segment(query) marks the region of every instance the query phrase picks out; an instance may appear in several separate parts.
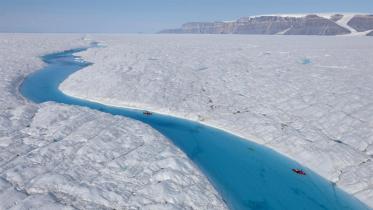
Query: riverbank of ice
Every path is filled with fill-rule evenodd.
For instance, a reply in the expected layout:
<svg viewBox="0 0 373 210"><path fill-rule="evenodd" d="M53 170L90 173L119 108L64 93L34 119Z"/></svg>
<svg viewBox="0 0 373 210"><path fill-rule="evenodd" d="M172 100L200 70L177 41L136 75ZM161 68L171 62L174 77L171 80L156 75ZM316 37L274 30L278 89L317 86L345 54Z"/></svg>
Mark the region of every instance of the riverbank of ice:
<svg viewBox="0 0 373 210"><path fill-rule="evenodd" d="M225 205L215 190L203 175L184 154L160 134L144 124L122 117L117 117L84 108L47 103L38 105L27 102L18 93L18 86L25 76L41 68L45 65L38 56L49 53L89 45L80 35L20 34L0 34L0 92L2 96L0 102L0 209L191 209L226 209Z"/></svg>
<svg viewBox="0 0 373 210"><path fill-rule="evenodd" d="M372 206L373 194L373 164L372 160L373 150L373 94L372 52L373 40L368 37L304 37L292 36L288 37L270 36L206 36L131 35L127 36L93 36L97 40L105 44L106 48L91 49L79 54L86 60L95 64L76 73L63 83L60 88L69 95L118 106L127 106L152 110L196 120L221 128L268 146L294 159L332 181L336 182L338 186Z"/></svg>

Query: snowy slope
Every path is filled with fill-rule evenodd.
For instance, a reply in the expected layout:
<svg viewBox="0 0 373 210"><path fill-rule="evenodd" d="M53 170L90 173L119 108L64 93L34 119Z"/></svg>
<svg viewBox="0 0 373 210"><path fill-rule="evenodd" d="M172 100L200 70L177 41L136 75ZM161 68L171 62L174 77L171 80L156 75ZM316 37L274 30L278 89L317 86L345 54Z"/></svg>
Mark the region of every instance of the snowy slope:
<svg viewBox="0 0 373 210"><path fill-rule="evenodd" d="M113 116L82 108L49 103L34 105L22 99L18 92L17 87L25 76L45 65L37 57L44 54L87 45L80 35L14 34L0 34L0 192L0 209L139 209L226 209L226 206L208 181L183 153L157 132L145 125L125 118Z"/></svg>
<svg viewBox="0 0 373 210"><path fill-rule="evenodd" d="M100 40L108 47L97 49L91 49L81 54L83 58L95 64L74 74L59 87L67 94L107 104L147 109L200 121L229 131L270 147L302 163L373 207L373 163L372 159L373 151L373 105L373 76L372 72L373 64L372 55L373 41L368 37L310 37L286 36L188 35L148 35L146 36L95 36L96 40Z"/></svg>
<svg viewBox="0 0 373 210"><path fill-rule="evenodd" d="M355 15L356 14L343 14L343 16L340 20L336 21L336 23L345 28L346 28L351 31L352 34L357 33L358 33L355 29L351 27L347 24Z"/></svg>

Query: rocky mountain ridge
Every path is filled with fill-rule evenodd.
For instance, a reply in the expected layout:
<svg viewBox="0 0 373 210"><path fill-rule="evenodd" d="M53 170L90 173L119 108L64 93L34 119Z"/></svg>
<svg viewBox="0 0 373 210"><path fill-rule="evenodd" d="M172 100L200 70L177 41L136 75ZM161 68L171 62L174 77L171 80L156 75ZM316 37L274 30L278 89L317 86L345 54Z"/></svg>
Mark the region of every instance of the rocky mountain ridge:
<svg viewBox="0 0 373 210"><path fill-rule="evenodd" d="M373 15L365 14L338 14L313 14L291 15L268 15L244 17L237 20L231 21L201 22L191 22L183 24L180 29L168 29L160 31L160 33L198 34L256 34L279 35L362 35L373 36Z"/></svg>

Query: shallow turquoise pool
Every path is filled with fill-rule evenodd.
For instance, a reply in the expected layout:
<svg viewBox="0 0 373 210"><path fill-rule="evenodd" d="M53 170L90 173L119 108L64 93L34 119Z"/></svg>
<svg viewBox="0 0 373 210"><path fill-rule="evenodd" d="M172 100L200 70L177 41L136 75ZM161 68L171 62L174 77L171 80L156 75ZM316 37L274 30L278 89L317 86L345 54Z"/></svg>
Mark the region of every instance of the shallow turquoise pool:
<svg viewBox="0 0 373 210"><path fill-rule="evenodd" d="M326 180L304 167L272 150L223 131L196 122L158 114L147 116L143 115L143 111L108 106L67 96L58 90L58 85L71 74L89 65L89 63L80 60L72 54L86 50L82 48L48 55L41 57L48 65L44 68L28 76L21 85L20 92L27 98L36 103L40 103L48 101L53 101L66 104L82 106L108 113L132 118L148 124L166 136L186 154L204 173L223 197L229 208L234 209L270 209L293 210L307 209L311 210L326 209L330 210L355 209L368 209L366 206L352 196L345 193ZM301 168L307 173L306 177L293 172L292 168Z"/></svg>

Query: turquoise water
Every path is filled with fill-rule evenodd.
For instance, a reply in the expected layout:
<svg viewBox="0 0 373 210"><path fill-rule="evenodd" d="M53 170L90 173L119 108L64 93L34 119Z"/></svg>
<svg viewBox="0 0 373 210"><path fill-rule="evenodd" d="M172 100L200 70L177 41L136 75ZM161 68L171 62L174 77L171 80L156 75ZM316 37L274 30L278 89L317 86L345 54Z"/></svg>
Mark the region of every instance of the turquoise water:
<svg viewBox="0 0 373 210"><path fill-rule="evenodd" d="M307 58L305 58L302 60L302 64L307 65L307 64L311 64L311 60Z"/></svg>
<svg viewBox="0 0 373 210"><path fill-rule="evenodd" d="M306 168L272 150L223 131L195 122L155 113L150 116L143 115L143 111L124 108L117 108L87 101L67 96L58 90L58 85L71 74L89 65L89 63L80 60L72 54L85 50L81 48L48 55L41 57L48 65L44 68L28 76L21 85L20 92L27 98L36 103L40 103L48 101L53 101L66 104L82 106L108 113L115 115L125 116L148 124L170 139L177 146L202 170L222 196L230 209L254 209L293 210L307 209L311 210L326 209L330 210L357 209L369 209L356 199L337 188L332 184ZM300 168L307 172L306 177L293 173L292 168Z"/></svg>

